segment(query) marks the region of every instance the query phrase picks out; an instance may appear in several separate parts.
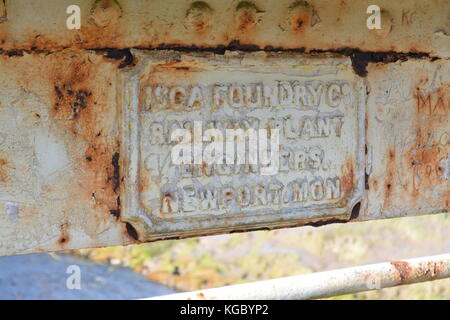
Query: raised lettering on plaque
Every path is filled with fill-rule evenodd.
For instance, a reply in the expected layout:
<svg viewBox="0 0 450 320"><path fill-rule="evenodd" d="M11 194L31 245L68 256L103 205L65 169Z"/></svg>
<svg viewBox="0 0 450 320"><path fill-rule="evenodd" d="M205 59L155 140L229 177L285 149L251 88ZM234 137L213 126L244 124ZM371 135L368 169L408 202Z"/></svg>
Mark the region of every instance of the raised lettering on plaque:
<svg viewBox="0 0 450 320"><path fill-rule="evenodd" d="M213 221L215 228L233 226L319 219L332 216L347 216L360 197L362 192L361 165L364 149L362 144L364 116L363 111L364 90L359 79L353 72L348 59L320 59L308 60L300 56L271 57L246 54L242 56L147 58L142 64L140 73L129 78L128 101L133 107L128 116L130 127L129 143L136 149L129 168L134 171L136 188L133 208L137 208L156 225L161 221L187 221L174 229L183 229L185 225L200 229L202 221Z"/></svg>

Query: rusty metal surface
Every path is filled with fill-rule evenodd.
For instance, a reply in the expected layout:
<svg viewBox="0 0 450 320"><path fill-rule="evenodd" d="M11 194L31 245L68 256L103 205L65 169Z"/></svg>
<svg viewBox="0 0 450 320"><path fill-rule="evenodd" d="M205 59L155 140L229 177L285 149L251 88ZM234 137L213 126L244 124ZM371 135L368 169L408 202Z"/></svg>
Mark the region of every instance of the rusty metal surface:
<svg viewBox="0 0 450 320"><path fill-rule="evenodd" d="M365 218L386 217L395 217L407 215L448 212L450 207L450 97L449 76L450 66L447 59L430 63L422 61L410 61L399 64L374 64L369 66L367 79L370 92L367 105L367 162L366 171L367 207L364 214Z"/></svg>
<svg viewBox="0 0 450 320"><path fill-rule="evenodd" d="M399 261L394 261L369 265L340 269L303 275L229 286L204 290L161 296L148 299L163 300L291 300L312 299L323 298L359 292L381 289L401 285L437 280L450 277L450 254L424 257Z"/></svg>
<svg viewBox="0 0 450 320"><path fill-rule="evenodd" d="M448 73L448 60L412 59L390 63L368 63L366 77L360 77L350 59L343 56L263 53L191 54L176 52L148 52L134 51L135 65L119 68L123 61L100 52L39 54L24 53L20 56L1 56L1 169L1 201L0 245L2 255L132 243L160 239L256 229L374 219L449 211L450 195ZM251 179L241 174L220 178L186 179L190 182L226 181L231 188L276 178L284 185L288 180L311 174L325 178L329 175L338 177L341 182L341 197L335 201L317 201L309 196L299 205L270 203L250 210L203 210L164 212L162 206L165 194L164 183L173 175L164 168L158 179L146 161L149 154L167 152L169 148L149 145L154 135L149 124L167 119L211 119L214 114L223 120L232 119L231 114L213 112L200 106L197 111L163 110L150 110L140 94L148 92L148 86L201 85L206 89L216 83L272 82L293 79L299 83L319 81L327 88L334 82L351 83L353 90L353 103L335 108L343 115L342 135L320 139L301 139L291 144L296 147L313 143L322 149L330 167L325 171L323 167L303 173L293 171ZM267 109L261 108L253 114L263 120L276 115L288 116L278 106ZM287 113L300 117L310 115L308 110L298 110L294 107ZM326 98L319 107L321 112L329 108ZM243 117L241 112L233 112L234 117Z"/></svg>
<svg viewBox="0 0 450 320"><path fill-rule="evenodd" d="M1 123L0 142L1 155L0 222L0 254L60 250L69 248L128 243L132 242L126 231L126 225L118 220L120 209L118 201L120 185L117 160L119 146L116 104L117 74L117 64L106 61L99 55L84 53L70 53L50 55L26 54L20 57L1 56L0 68L2 75L0 82L0 119Z"/></svg>
<svg viewBox="0 0 450 320"><path fill-rule="evenodd" d="M228 232L377 219L450 211L450 135L448 1L380 2L380 6L392 15L392 29L386 34L373 35L365 26L365 1L340 2L334 7L323 1L290 3L280 2L268 11L270 1L251 3L212 1L207 3L127 1L119 6L104 0L91 11L92 1L81 1L83 26L79 31L65 29L65 1L0 1L0 255L115 245ZM281 146L301 155L314 154L308 161L284 166L280 157L280 171L273 176L243 172L211 175L210 168L202 163L190 177L183 177L167 158L169 151L167 124L212 120L227 125L247 125L252 119L281 129ZM263 100L244 99L247 86L256 92L259 85ZM224 88L223 103L215 104L214 88ZM293 188L293 181L306 181L306 187ZM265 187L265 196L257 199L258 186ZM291 15L305 20L306 24L296 22L285 17ZM193 92L202 92L200 101L190 99ZM279 95L264 97L265 87ZM61 24L42 18L54 16ZM219 195L211 202L209 197L217 191ZM165 129L163 136L153 129ZM177 50L164 50L174 45Z"/></svg>
<svg viewBox="0 0 450 320"><path fill-rule="evenodd" d="M158 0L109 1L81 0L77 2L81 9L81 30L66 29L66 8L73 3L68 0L51 1L45 0L6 0L5 19L0 20L0 47L5 50L23 49L28 50L53 50L69 48L126 48L135 47L148 48L195 47L221 50L225 47L256 50L276 48L280 49L319 50L324 51L350 49L378 52L421 52L440 57L449 56L449 23L450 3L446 0L418 0L398 1L380 0L376 2L382 11L382 30L370 30L366 27L367 7L375 3L368 0L346 1L311 0L307 1L285 0L230 1L214 0L197 1L187 0L168 1Z"/></svg>

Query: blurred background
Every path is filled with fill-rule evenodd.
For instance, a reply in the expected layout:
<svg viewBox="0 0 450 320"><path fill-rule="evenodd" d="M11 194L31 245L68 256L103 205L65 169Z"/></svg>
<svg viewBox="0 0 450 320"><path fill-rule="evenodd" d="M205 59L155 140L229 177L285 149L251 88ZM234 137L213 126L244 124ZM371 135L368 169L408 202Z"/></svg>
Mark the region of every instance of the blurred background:
<svg viewBox="0 0 450 320"><path fill-rule="evenodd" d="M79 250L55 254L40 254L6 257L0 257L0 299L132 299L156 296L178 291L187 291L309 273L346 267L446 253L450 253L450 216L446 213L431 216L409 217L393 219L330 225L319 227L304 227L176 240L165 241L129 246ZM450 279L434 281L336 297L331 299L450 299ZM81 290L70 290L66 289L66 267L73 264L79 265L81 270Z"/></svg>

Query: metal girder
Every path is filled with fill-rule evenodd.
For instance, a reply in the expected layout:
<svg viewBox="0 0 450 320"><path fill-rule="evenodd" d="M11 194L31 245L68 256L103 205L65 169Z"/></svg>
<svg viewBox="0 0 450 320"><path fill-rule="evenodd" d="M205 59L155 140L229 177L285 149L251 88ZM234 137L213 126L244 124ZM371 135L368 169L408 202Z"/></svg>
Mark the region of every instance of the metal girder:
<svg viewBox="0 0 450 320"><path fill-rule="evenodd" d="M440 8L421 1L412 1L404 5L380 1L382 8L391 15L392 25L386 34L370 33L365 26L365 8L360 18L356 13L367 4L359 1L350 9L335 13L322 1L302 2L294 6L280 2L269 11L267 1L244 5L233 2L208 2L207 6L180 1L174 6L188 11L173 11L166 2L132 1L117 6L113 1L104 1L91 10L92 2L82 0L83 27L77 32L47 21L30 28L33 18L18 21L18 16L49 14L58 12L68 4L63 1L28 2L18 1L7 1L0 29L0 151L0 255L117 245L229 232L376 219L445 212L450 210L450 121L448 39L445 27L447 2L434 1ZM280 153L273 172L263 172L263 166L236 165L220 166L201 161L190 165L174 165L171 155L175 143L170 139L174 129L186 129L206 147L202 134L213 127L226 135L226 128L279 130ZM289 23L286 12L297 17L297 13L307 21L305 30L294 30L277 25L282 18ZM237 34L231 26L241 26L241 9L248 16L258 15L254 25ZM209 16L203 35L197 38L188 25ZM360 30L351 33L347 18L353 23L362 19ZM171 31L161 40L154 34L163 34L162 20ZM248 42L238 37L248 34ZM409 29L415 36L408 39Z"/></svg>
<svg viewBox="0 0 450 320"><path fill-rule="evenodd" d="M207 0L203 1L181 0L174 1L154 0L113 1L79 0L75 2L81 8L81 29L69 31L66 27L66 8L74 3L69 0L36 0L32 2L25 0L6 0L6 8L0 30L1 47L5 50L53 50L71 48L81 49L104 48L153 48L168 49L176 47L221 50L227 47L231 49L274 50L295 49L309 51L337 51L347 49L355 49L360 51L381 52L427 53L439 57L449 57L449 2L445 0L422 1L418 0L399 1L379 0L375 2L367 0L344 1L314 0L303 1L293 0L260 0L250 1L228 0ZM382 9L382 30L369 30L366 26L367 8L375 3Z"/></svg>

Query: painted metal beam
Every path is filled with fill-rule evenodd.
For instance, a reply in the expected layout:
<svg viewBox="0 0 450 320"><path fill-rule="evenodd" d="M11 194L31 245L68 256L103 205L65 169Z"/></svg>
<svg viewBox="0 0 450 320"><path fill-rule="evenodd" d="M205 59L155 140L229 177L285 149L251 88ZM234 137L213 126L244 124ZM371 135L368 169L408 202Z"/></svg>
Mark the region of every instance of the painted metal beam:
<svg viewBox="0 0 450 320"><path fill-rule="evenodd" d="M366 29L367 1L338 2L321 1L260 1L256 2L196 1L80 1L82 22L79 30L66 29L66 1L16 1L0 1L0 255L8 255L127 244L233 232L380 219L450 211L450 108L448 26L448 1L379 1L385 28L377 31ZM267 139L244 145L246 152L277 136L279 155L266 163L236 163L208 163L202 154L212 140L226 143L226 132L233 129L265 130ZM175 163L173 150L178 143L170 138L177 129L184 129L193 139L193 163ZM210 128L220 133L215 140L208 136Z"/></svg>

